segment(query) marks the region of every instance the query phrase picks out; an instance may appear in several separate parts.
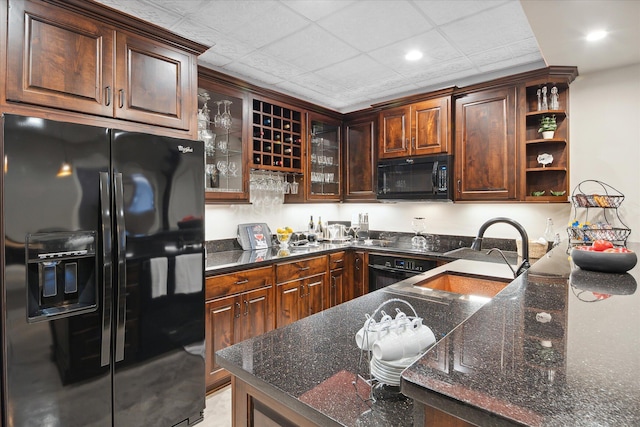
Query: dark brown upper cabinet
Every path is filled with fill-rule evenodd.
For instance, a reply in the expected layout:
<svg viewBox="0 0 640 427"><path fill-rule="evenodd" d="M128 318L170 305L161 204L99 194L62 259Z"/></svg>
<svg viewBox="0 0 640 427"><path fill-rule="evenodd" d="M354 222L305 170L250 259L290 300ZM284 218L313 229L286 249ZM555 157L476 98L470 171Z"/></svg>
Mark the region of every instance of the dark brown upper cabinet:
<svg viewBox="0 0 640 427"><path fill-rule="evenodd" d="M106 12L97 4L73 0L58 3L27 0L9 1L7 65L7 100L51 108L120 119L188 131L195 127L195 118L197 79L197 52L182 49L178 43L163 42L160 37L144 36L139 28L144 24L130 23L132 31L127 26L119 27L112 12ZM100 12L111 13L103 19L95 19L95 14ZM169 32L153 27L163 36Z"/></svg>
<svg viewBox="0 0 640 427"><path fill-rule="evenodd" d="M443 96L411 104L392 108L381 111L379 115L379 142L378 157L382 159L445 153L450 150L451 132L450 133L451 96Z"/></svg>
<svg viewBox="0 0 640 427"><path fill-rule="evenodd" d="M456 129L455 148L455 168L454 172L455 200L490 200L494 201L515 200L518 186L517 147L515 130L516 124L516 86L506 87L479 91L463 95L456 99L455 125Z"/></svg>
<svg viewBox="0 0 640 427"><path fill-rule="evenodd" d="M376 123L377 115L371 115L358 118L351 118L345 123L344 154L344 168L345 172L343 200L360 202L376 200Z"/></svg>

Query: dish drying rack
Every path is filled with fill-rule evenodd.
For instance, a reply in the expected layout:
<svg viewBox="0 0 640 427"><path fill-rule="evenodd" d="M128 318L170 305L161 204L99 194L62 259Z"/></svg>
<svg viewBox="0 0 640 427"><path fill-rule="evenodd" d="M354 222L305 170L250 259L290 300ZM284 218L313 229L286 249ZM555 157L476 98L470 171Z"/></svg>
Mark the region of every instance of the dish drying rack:
<svg viewBox="0 0 640 427"><path fill-rule="evenodd" d="M625 197L622 193L605 183L597 180L586 180L579 183L573 190L571 198L572 204L572 221L567 230L569 240L568 253L573 246L590 244L595 240L601 239L608 240L619 246L626 246L627 239L631 231L621 219L618 210ZM595 208L597 214L602 213L602 221L595 223L589 223L590 215Z"/></svg>
<svg viewBox="0 0 640 427"><path fill-rule="evenodd" d="M413 306L405 300L398 298L392 298L379 305L371 316L366 314L366 319L362 329L363 335L360 347L361 351L355 376L354 387L359 381L363 381L370 387L369 400L375 403L377 394L379 398L401 398L404 396L398 391L386 391L375 393L376 388L388 385L382 380L374 376L371 372L372 346L375 340L371 341L373 335L376 331L374 327L386 321L390 320L389 328L394 328L390 323L400 318L405 319L410 322L417 321L422 322L422 318L418 317L417 313ZM393 318L382 310L391 303L400 303L408 306L413 314L412 316L408 316L396 307L396 317ZM379 313L381 317L378 324L375 319ZM355 339L358 341L358 334ZM397 387L392 384L391 387ZM366 362L366 366L362 365Z"/></svg>

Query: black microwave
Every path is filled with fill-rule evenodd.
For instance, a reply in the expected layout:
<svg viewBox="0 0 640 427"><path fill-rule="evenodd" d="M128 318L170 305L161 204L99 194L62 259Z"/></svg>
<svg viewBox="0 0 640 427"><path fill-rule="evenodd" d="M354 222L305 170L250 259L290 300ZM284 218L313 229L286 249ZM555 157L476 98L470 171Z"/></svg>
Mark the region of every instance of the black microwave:
<svg viewBox="0 0 640 427"><path fill-rule="evenodd" d="M377 167L377 199L382 200L427 200L452 201L451 169L453 165L453 155L442 154L418 157L383 160L379 161Z"/></svg>

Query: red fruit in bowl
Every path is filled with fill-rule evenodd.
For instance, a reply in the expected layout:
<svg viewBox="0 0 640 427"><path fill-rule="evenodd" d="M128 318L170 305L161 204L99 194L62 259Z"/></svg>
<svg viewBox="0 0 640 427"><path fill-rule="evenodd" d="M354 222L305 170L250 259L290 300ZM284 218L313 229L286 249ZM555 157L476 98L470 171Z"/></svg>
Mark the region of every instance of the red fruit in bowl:
<svg viewBox="0 0 640 427"><path fill-rule="evenodd" d="M584 245L582 246L577 246L573 248L575 249L585 251L597 251L591 246Z"/></svg>
<svg viewBox="0 0 640 427"><path fill-rule="evenodd" d="M614 248L609 248L604 250L604 252L613 253L629 253L633 252L633 251L625 247L612 247Z"/></svg>
<svg viewBox="0 0 640 427"><path fill-rule="evenodd" d="M592 247L597 251L603 251L610 248L613 248L613 243L607 240L599 239L594 241Z"/></svg>

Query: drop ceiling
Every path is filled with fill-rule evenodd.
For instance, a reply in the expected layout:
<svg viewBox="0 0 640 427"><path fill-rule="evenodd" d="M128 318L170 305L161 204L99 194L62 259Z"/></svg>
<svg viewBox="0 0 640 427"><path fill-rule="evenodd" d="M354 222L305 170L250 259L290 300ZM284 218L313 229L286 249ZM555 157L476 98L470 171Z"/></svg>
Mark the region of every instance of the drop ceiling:
<svg viewBox="0 0 640 427"><path fill-rule="evenodd" d="M640 20L640 8L635 0L590 1L484 0L212 0L98 0L103 4L168 29L182 36L212 47L199 57L199 64L255 84L344 113L364 108L374 103L451 86L461 86L551 65L577 65L582 73L579 62L545 62L538 42L543 38L556 59L571 58L572 39L563 44L553 36L564 31L562 19L575 18L583 3L590 3L589 13L596 16L607 15L614 4L623 4L628 10L620 12L630 25ZM403 56L411 49L421 49L425 55L416 62L407 62ZM529 24L532 15L537 21ZM635 46L640 55L636 37Z"/></svg>

